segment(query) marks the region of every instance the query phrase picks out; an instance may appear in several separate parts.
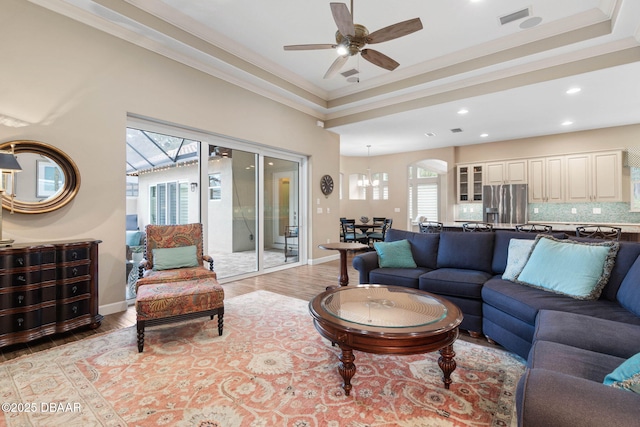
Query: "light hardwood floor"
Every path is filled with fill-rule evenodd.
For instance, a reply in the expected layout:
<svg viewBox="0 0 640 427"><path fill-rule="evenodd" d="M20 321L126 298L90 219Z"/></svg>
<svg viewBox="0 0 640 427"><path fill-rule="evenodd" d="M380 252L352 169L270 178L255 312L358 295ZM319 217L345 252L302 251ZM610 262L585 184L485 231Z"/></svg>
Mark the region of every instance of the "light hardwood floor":
<svg viewBox="0 0 640 427"><path fill-rule="evenodd" d="M223 284L226 299L259 290L264 290L309 301L315 296L325 290L327 286L334 286L338 284L339 262L338 260L316 265L305 265L249 278L228 282ZM27 343L14 345L1 348L0 361L5 361L50 348L79 340L98 334L135 325L136 317L134 307L129 307L128 311L106 315L100 327L94 330L87 328L43 338ZM353 254L348 257L348 273L351 284L358 284L358 274L351 264ZM465 332L461 332L461 337L468 341L491 346L486 340L471 338Z"/></svg>

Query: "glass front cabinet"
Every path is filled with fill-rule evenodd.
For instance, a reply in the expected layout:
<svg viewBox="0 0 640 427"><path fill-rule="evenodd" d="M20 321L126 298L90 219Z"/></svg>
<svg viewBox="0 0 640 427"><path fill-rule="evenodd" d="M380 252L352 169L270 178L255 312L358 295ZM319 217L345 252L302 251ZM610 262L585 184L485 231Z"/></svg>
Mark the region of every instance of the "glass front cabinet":
<svg viewBox="0 0 640 427"><path fill-rule="evenodd" d="M457 176L458 202L482 202L483 171L484 165L480 164L466 164L457 166Z"/></svg>

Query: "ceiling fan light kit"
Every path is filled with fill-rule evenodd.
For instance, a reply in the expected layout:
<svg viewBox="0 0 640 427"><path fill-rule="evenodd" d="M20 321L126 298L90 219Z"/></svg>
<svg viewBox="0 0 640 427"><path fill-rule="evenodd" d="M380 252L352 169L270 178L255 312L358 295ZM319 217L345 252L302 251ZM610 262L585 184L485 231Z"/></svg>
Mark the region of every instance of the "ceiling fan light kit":
<svg viewBox="0 0 640 427"><path fill-rule="evenodd" d="M381 52L372 49L364 48L367 44L380 43L408 35L423 28L420 18L411 19L391 25L370 33L364 25L354 24L353 17L353 0L351 0L351 13L345 3L330 3L332 14L338 29L335 36L337 44L312 44L283 46L285 50L305 50L336 49L338 56L324 75L325 79L333 77L347 61L349 57L359 54L367 61L386 70L393 71L398 67L399 63Z"/></svg>

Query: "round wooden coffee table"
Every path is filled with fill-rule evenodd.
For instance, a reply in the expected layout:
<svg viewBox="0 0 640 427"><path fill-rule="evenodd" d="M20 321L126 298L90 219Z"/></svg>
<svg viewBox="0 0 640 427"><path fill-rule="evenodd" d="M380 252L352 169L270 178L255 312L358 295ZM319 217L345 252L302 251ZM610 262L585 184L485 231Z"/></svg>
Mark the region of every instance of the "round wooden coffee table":
<svg viewBox="0 0 640 427"><path fill-rule="evenodd" d="M321 335L340 347L341 353L338 370L344 381L343 388L347 397L352 389L351 380L356 371L354 350L371 353L404 355L425 353L439 350L440 356L438 364L443 373L444 387L448 389L452 381L451 374L456 369L455 354L452 346L459 334L458 328L463 318L462 312L456 305L440 297L420 290L395 286L370 285L334 288L320 294L310 301L309 308L316 329Z"/></svg>

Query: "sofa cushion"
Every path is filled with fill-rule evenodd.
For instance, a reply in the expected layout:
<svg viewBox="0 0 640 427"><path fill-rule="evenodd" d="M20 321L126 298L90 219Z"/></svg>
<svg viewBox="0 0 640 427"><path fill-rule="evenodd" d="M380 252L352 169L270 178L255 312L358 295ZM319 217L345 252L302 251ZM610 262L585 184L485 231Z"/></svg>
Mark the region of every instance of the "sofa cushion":
<svg viewBox="0 0 640 427"><path fill-rule="evenodd" d="M603 383L618 388L634 392L640 394L640 352L625 361L612 372L606 376Z"/></svg>
<svg viewBox="0 0 640 427"><path fill-rule="evenodd" d="M536 239L533 249L522 271L516 278L516 282L569 296L578 299L590 300L598 298L609 278L619 246L617 242L585 243L569 240L560 240L547 236L539 235Z"/></svg>
<svg viewBox="0 0 640 427"><path fill-rule="evenodd" d="M514 281L524 267L528 259L535 241L532 239L510 239L509 248L507 258L507 264L502 277L505 280Z"/></svg>
<svg viewBox="0 0 640 427"><path fill-rule="evenodd" d="M445 296L455 296L476 299L480 300L482 286L491 276L490 274L482 271L447 268L440 268L424 274L419 278L419 288L422 290Z"/></svg>
<svg viewBox="0 0 640 427"><path fill-rule="evenodd" d="M494 307L499 310L534 326L538 311L544 309L562 311L583 314L595 317L640 325L640 318L613 301L603 300L579 300L566 296L531 287L519 285L509 281L502 280L498 275L484 283L482 290L482 298L485 303Z"/></svg>
<svg viewBox="0 0 640 427"><path fill-rule="evenodd" d="M405 239L391 242L374 242L374 247L378 255L378 263L381 268L413 268L417 267L412 255L411 246L408 240Z"/></svg>
<svg viewBox="0 0 640 427"><path fill-rule="evenodd" d="M414 260L418 267L423 267L434 270L437 266L437 258L440 234L417 233L408 231L390 228L386 233L384 241L389 242L405 239L411 243L411 249Z"/></svg>
<svg viewBox="0 0 640 427"><path fill-rule="evenodd" d="M369 274L369 283L373 284L392 285L413 288L417 289L419 285L419 276L431 270L419 267L414 269L404 268L379 268L371 270Z"/></svg>
<svg viewBox="0 0 640 427"><path fill-rule="evenodd" d="M617 300L622 306L638 316L640 316L640 257L638 257L627 273L619 288L616 298Z"/></svg>
<svg viewBox="0 0 640 427"><path fill-rule="evenodd" d="M536 327L533 339L538 340L557 342L595 352L607 354L624 359L628 358L640 351L640 325L624 322L618 322L582 314L549 310L541 310L538 314L536 320Z"/></svg>
<svg viewBox="0 0 640 427"><path fill-rule="evenodd" d="M197 267L198 263L195 245L187 246L168 248L153 248L153 257L154 261L153 266L153 270L163 270L188 267Z"/></svg>
<svg viewBox="0 0 640 427"><path fill-rule="evenodd" d="M563 344L545 341L536 341L533 345L530 351L528 361L528 367L532 369L545 369L601 383L606 375L622 363L624 359Z"/></svg>
<svg viewBox="0 0 640 427"><path fill-rule="evenodd" d="M493 253L494 232L484 233L444 232L439 234L440 238L437 253L437 268L454 268L483 271L491 274L491 265Z"/></svg>

